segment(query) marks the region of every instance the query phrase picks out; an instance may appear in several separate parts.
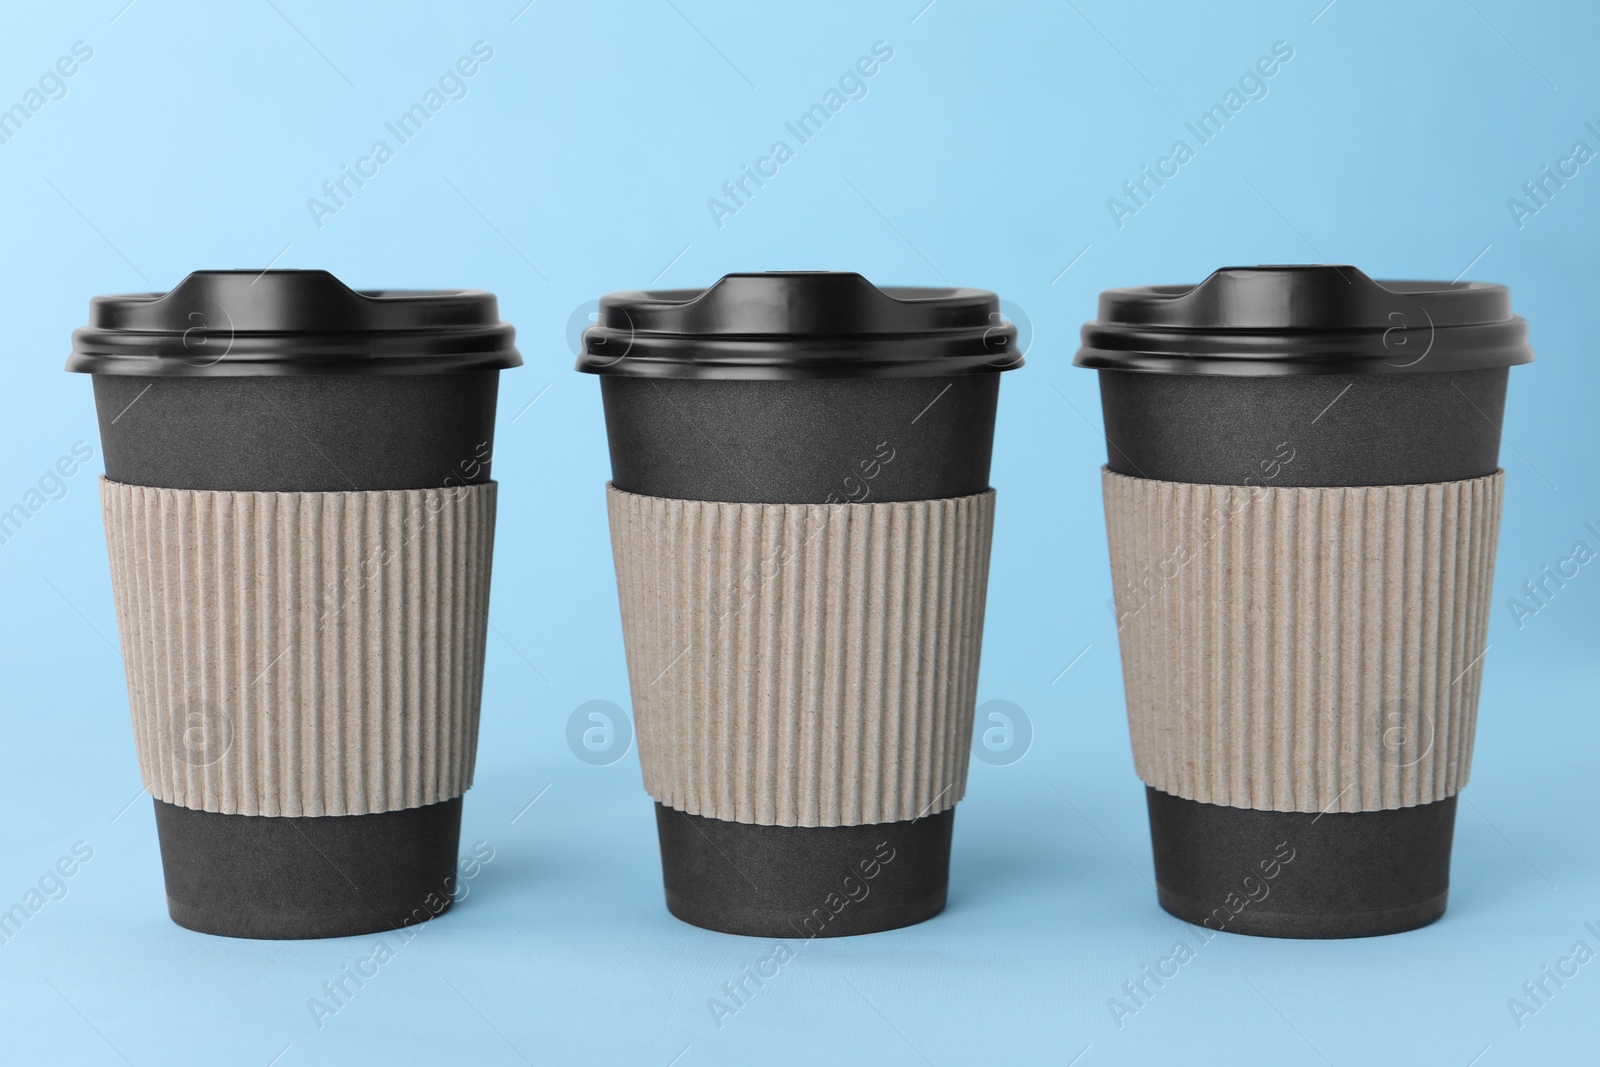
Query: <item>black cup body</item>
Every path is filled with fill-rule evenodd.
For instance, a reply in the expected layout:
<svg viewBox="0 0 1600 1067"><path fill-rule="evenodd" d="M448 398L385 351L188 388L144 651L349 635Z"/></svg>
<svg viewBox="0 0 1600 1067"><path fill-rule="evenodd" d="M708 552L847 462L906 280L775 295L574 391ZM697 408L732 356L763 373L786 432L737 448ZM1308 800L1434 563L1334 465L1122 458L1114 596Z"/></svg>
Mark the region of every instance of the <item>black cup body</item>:
<svg viewBox="0 0 1600 1067"><path fill-rule="evenodd" d="M1496 471L1508 370L1503 368L1427 374L1212 377L1100 370L1109 469L1119 474L1179 482L1280 487L1400 485L1473 478ZM1446 911L1456 798L1391 810L1319 813L1266 811L1190 801L1146 786L1159 900L1167 911L1186 921L1244 934L1305 938L1355 937L1399 932L1432 923ZM1217 913L1245 873L1278 856L1281 845L1294 851L1265 900L1218 920ZM1292 449L1293 462L1269 462L1285 454Z"/></svg>
<svg viewBox="0 0 1600 1067"><path fill-rule="evenodd" d="M130 484L192 490L326 492L427 488L487 482L493 437L498 371L423 376L310 376L146 378L95 375L94 386L107 478ZM194 810L154 800L171 917L186 928L225 936L288 939L347 936L397 928L443 913L452 900L463 798L423 807L375 814L308 817L247 816Z"/></svg>
<svg viewBox="0 0 1600 1067"><path fill-rule="evenodd" d="M944 378L749 380L602 378L614 486L627 492L684 499L770 503L818 503L847 496L844 480L859 475L858 463L887 441L896 456L868 486L873 501L936 499L986 491L1000 375L993 373ZM841 936L897 928L930 919L945 907L955 808L896 823L827 827L759 825L692 815L655 804L667 905L672 914L695 925L724 932L767 937ZM836 901L860 862L893 855L872 884L869 896L834 913L822 906L831 894Z"/></svg>

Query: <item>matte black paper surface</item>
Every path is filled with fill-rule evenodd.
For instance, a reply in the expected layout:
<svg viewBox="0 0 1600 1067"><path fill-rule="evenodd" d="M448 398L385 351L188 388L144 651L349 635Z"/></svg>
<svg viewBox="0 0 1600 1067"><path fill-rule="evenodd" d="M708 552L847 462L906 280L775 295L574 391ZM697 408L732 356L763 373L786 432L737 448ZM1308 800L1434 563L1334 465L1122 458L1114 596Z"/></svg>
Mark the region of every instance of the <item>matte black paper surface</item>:
<svg viewBox="0 0 1600 1067"><path fill-rule="evenodd" d="M616 488L634 493L683 499L767 503L878 502L958 497L987 490L1000 373L937 377L758 380L601 378ZM697 817L656 804L669 911L688 922L719 931L764 936L835 936L895 928L930 918L945 907L953 809L908 822L835 828L766 826ZM866 880L860 864L878 864L876 877ZM893 854L892 863L877 857L880 846Z"/></svg>

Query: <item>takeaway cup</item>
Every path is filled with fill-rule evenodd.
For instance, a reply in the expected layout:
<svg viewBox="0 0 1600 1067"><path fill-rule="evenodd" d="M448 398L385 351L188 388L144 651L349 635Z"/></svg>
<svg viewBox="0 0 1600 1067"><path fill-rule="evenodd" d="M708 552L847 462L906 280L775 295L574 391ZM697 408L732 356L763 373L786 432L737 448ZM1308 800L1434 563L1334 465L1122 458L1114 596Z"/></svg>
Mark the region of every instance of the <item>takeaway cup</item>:
<svg viewBox="0 0 1600 1067"><path fill-rule="evenodd" d="M313 938L387 930L437 916L452 902L463 794L473 779L495 504L490 468L498 373L521 362L492 295L484 292L352 291L323 270L197 271L170 292L94 298L88 326L75 332L68 370L91 373L107 471L100 487L140 774L154 801L170 914L178 924L208 933L257 938Z"/></svg>
<svg viewBox="0 0 1600 1067"><path fill-rule="evenodd" d="M1101 293L1098 318L1084 327L1076 363L1098 370L1108 446L1103 479L1117 621L1135 766L1146 787L1160 905L1176 916L1213 929L1282 937L1350 937L1396 932L1431 923L1445 911L1456 801L1470 768L1504 475L1497 455L1509 366L1531 361L1525 320L1513 315L1505 287L1471 282L1375 281L1350 266L1266 266L1221 269L1200 284L1116 289Z"/></svg>
<svg viewBox="0 0 1600 1067"><path fill-rule="evenodd" d="M773 937L835 936L888 929L927 920L944 908L955 805L965 792L994 500L989 471L1000 372L1019 365L1015 328L1003 320L994 294L972 289L878 288L854 272L732 274L706 289L622 292L603 298L597 324L586 332L578 369L600 376L613 475L607 494L628 667L645 788L654 799L668 909L681 920L719 931Z"/></svg>

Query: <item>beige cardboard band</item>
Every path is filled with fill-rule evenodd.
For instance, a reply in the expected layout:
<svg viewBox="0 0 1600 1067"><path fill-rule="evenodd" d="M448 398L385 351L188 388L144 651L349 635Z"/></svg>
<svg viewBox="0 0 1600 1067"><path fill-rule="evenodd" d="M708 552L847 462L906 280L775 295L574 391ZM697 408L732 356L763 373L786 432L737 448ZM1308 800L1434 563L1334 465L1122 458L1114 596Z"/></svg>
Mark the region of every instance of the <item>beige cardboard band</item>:
<svg viewBox="0 0 1600 1067"><path fill-rule="evenodd" d="M608 487L608 502L632 695L646 790L663 804L692 814L761 825L828 826L904 821L948 809L964 794L978 667L995 494L916 502L798 505L715 503L636 495Z"/></svg>
<svg viewBox="0 0 1600 1067"><path fill-rule="evenodd" d="M1279 811L1362 811L1406 807L1450 797L1466 784L1470 767L1504 474L1454 482L1355 488L1254 488L1176 483L1104 473L1103 480L1129 720L1136 768L1144 782L1164 792L1207 803Z"/></svg>
<svg viewBox="0 0 1600 1067"><path fill-rule="evenodd" d="M404 491L297 493L188 491L128 485L102 479L102 499L135 737L144 785L159 800L204 811L271 816L357 815L422 806L457 797L471 785L476 745L495 507L495 485Z"/></svg>

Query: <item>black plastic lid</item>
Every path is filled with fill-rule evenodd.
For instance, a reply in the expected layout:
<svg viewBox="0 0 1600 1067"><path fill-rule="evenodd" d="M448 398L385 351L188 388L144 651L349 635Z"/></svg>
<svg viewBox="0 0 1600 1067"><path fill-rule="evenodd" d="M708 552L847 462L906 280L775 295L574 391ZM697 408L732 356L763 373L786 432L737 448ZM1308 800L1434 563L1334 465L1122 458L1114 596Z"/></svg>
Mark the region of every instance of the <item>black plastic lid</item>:
<svg viewBox="0 0 1600 1067"><path fill-rule="evenodd" d="M1222 268L1197 286L1152 286L1107 290L1100 295L1098 320L1084 325L1075 364L1082 367L1181 374L1260 376L1296 374L1441 372L1505 367L1532 361L1525 319L1511 314L1509 290L1505 286L1473 282L1375 281L1352 266L1272 265Z"/></svg>
<svg viewBox="0 0 1600 1067"><path fill-rule="evenodd" d="M485 291L353 291L325 270L222 270L193 272L170 292L93 297L89 325L74 332L67 371L130 376L248 376L334 374L409 375L510 368L521 364L511 325L500 322L496 297Z"/></svg>
<svg viewBox="0 0 1600 1067"><path fill-rule="evenodd" d="M876 287L857 272L778 272L729 274L707 289L614 292L601 299L597 324L585 331L577 370L589 373L637 377L755 379L940 376L1009 370L1022 364L1015 325L1004 320L996 294L971 288Z"/></svg>

